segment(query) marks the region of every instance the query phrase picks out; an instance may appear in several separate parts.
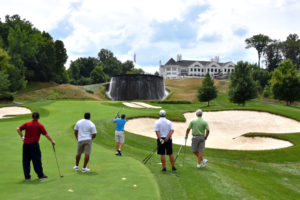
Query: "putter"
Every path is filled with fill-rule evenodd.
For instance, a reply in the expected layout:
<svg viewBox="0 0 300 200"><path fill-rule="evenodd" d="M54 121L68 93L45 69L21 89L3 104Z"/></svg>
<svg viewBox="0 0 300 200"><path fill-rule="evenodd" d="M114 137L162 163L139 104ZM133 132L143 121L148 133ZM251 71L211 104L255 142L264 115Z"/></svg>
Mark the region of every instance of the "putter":
<svg viewBox="0 0 300 200"><path fill-rule="evenodd" d="M54 153L56 160L56 162L59 174L60 178L63 178L63 175L60 173L60 169L58 163L55 149L54 145L52 145L53 147Z"/></svg>
<svg viewBox="0 0 300 200"><path fill-rule="evenodd" d="M238 136L232 138L233 140L239 137L242 137L240 136L242 135Z"/></svg>

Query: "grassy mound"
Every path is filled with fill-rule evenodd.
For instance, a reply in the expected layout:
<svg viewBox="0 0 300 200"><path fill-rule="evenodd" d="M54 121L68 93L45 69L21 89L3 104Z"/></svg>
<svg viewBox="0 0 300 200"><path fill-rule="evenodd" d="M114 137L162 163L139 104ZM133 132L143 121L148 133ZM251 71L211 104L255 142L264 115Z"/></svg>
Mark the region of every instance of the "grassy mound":
<svg viewBox="0 0 300 200"><path fill-rule="evenodd" d="M165 84L167 88L171 90L171 93L167 100L186 100L194 102L197 100L198 90L201 85L202 85L202 81L203 79L196 78L193 78L189 79L171 79L165 80ZM214 80L214 81L219 93L223 94L228 92L230 82L225 80Z"/></svg>
<svg viewBox="0 0 300 200"><path fill-rule="evenodd" d="M63 84L65 85L62 85L35 90L30 92L22 93L16 97L16 100L45 100L66 99L90 99L101 100L105 100L105 98L101 93L97 93L95 94L89 93L84 89L79 86L72 85L68 84Z"/></svg>

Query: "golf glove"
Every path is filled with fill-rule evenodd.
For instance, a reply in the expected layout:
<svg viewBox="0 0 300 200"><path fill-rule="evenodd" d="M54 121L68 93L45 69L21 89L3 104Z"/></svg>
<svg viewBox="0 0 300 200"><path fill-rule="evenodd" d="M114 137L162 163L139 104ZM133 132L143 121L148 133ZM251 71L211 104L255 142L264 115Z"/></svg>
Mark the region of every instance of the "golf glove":
<svg viewBox="0 0 300 200"><path fill-rule="evenodd" d="M24 141L24 136L22 136L22 141Z"/></svg>
<svg viewBox="0 0 300 200"><path fill-rule="evenodd" d="M185 136L184 139L187 140L188 138L188 136Z"/></svg>
<svg viewBox="0 0 300 200"><path fill-rule="evenodd" d="M162 139L160 139L160 143L163 144L164 144L165 141Z"/></svg>

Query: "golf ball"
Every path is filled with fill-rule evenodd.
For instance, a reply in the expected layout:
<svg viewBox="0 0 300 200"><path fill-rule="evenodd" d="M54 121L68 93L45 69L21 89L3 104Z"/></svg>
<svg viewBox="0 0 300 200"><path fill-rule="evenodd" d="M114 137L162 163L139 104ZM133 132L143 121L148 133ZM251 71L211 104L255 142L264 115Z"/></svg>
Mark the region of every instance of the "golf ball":
<svg viewBox="0 0 300 200"><path fill-rule="evenodd" d="M136 183L135 185L134 183L133 187L137 187Z"/></svg>
<svg viewBox="0 0 300 200"><path fill-rule="evenodd" d="M123 177L122 180L126 180L128 178Z"/></svg>
<svg viewBox="0 0 300 200"><path fill-rule="evenodd" d="M71 189L68 189L68 192L75 192Z"/></svg>

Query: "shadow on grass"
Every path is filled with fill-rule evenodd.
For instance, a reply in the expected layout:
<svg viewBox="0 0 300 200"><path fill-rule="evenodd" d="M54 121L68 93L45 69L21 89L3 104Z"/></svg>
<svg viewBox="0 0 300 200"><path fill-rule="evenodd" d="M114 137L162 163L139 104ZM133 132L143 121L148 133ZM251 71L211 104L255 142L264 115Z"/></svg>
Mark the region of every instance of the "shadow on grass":
<svg viewBox="0 0 300 200"><path fill-rule="evenodd" d="M84 173L83 174L80 170L79 172L78 170L77 175L88 176L93 176L98 175L98 173L93 171Z"/></svg>
<svg viewBox="0 0 300 200"><path fill-rule="evenodd" d="M33 184L31 185L43 184L56 181L55 179L46 179L42 180L36 179L32 179L34 180L23 180L17 183L20 184L26 184L30 185Z"/></svg>

